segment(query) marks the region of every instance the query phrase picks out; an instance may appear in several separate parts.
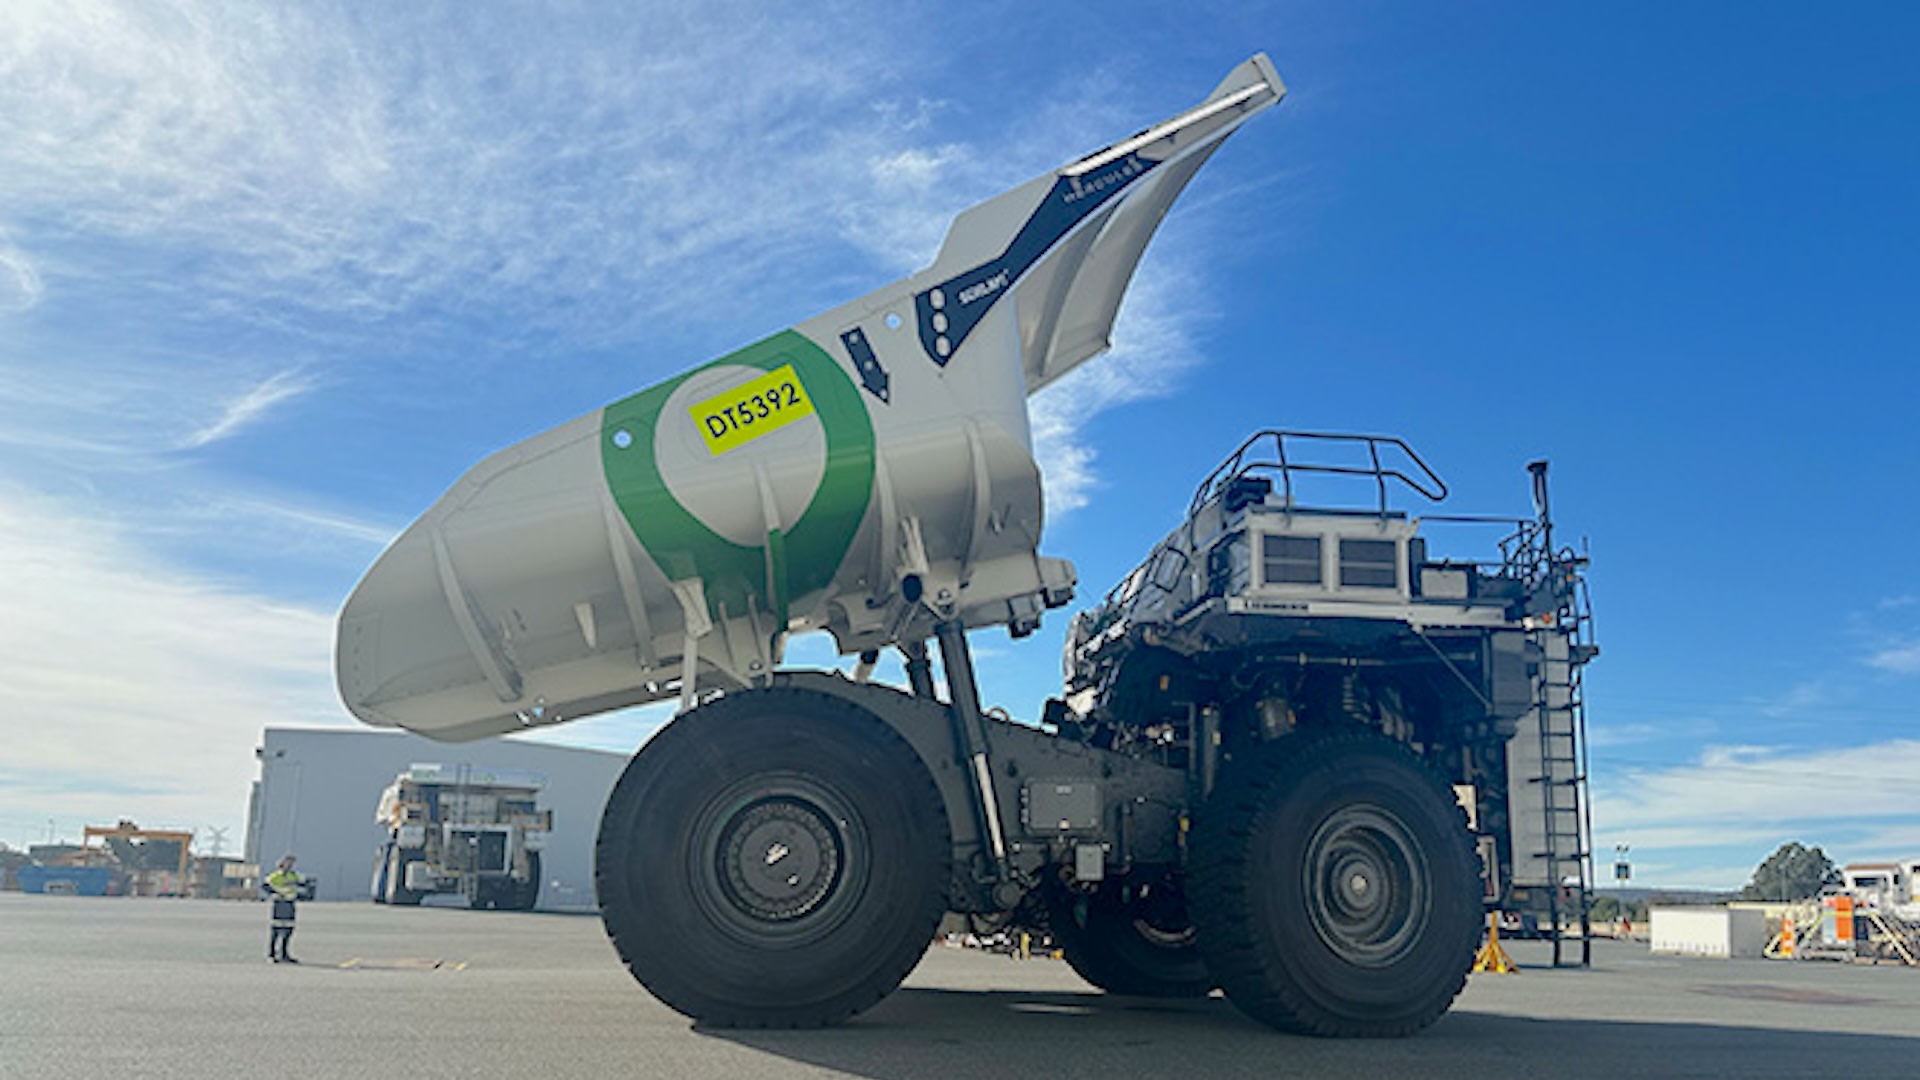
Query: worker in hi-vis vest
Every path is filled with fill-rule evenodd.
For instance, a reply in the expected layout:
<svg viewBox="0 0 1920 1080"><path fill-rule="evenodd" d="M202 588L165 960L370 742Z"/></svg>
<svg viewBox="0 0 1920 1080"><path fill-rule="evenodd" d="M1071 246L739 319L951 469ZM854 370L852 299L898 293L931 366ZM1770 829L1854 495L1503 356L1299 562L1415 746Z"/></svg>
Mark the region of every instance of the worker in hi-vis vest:
<svg viewBox="0 0 1920 1080"><path fill-rule="evenodd" d="M275 870L267 874L261 887L272 902L268 957L275 963L300 963L286 951L295 927L296 904L302 879L294 869L296 858L291 852L282 857Z"/></svg>

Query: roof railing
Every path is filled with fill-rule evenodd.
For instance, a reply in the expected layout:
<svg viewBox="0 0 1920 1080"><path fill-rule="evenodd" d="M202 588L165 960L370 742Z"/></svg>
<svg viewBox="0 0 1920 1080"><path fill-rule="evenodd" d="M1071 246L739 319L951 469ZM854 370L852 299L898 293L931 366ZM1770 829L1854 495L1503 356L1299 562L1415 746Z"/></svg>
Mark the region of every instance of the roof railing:
<svg viewBox="0 0 1920 1080"><path fill-rule="evenodd" d="M1286 506L1293 508L1296 474L1366 477L1373 480L1378 493L1378 512L1385 517L1389 512L1388 481L1394 481L1435 503L1446 499L1448 486L1407 443L1397 437L1362 434L1269 429L1254 434L1202 481L1189 506L1189 518L1209 500L1225 493L1233 481L1247 475L1278 473ZM1299 444L1321 447L1337 444L1364 447L1367 466L1298 459L1305 448ZM1389 460L1383 461L1382 450L1397 450L1411 466L1412 472L1404 471ZM1289 453L1289 441L1294 444L1295 452Z"/></svg>

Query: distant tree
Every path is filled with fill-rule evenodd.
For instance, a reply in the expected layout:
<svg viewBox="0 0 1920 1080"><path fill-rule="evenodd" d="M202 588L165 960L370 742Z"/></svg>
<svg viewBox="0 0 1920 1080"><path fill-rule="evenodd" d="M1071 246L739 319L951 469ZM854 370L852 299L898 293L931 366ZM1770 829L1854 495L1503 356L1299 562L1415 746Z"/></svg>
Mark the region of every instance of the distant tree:
<svg viewBox="0 0 1920 1080"><path fill-rule="evenodd" d="M1595 900L1590 910L1589 917L1592 922L1602 924L1619 922L1623 919L1644 926L1648 919L1648 900L1625 900L1608 894Z"/></svg>
<svg viewBox="0 0 1920 1080"><path fill-rule="evenodd" d="M1650 902L1646 899L1626 900L1610 895L1603 895L1595 900L1590 910L1589 917L1596 922L1607 922L1616 921L1624 917L1637 922L1644 922L1647 917Z"/></svg>
<svg viewBox="0 0 1920 1080"><path fill-rule="evenodd" d="M1757 867L1750 882L1741 890L1740 899L1756 901L1786 901L1807 899L1818 895L1823 887L1839 883L1841 879L1838 869L1819 847L1809 848L1795 841L1785 843Z"/></svg>

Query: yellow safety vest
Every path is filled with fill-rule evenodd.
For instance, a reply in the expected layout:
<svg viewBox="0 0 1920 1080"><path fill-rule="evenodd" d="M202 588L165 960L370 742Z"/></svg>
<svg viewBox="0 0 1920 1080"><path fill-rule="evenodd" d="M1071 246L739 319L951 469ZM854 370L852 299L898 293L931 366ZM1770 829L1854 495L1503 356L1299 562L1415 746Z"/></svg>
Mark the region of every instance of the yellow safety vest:
<svg viewBox="0 0 1920 1080"><path fill-rule="evenodd" d="M297 897L297 888L301 880L298 874L290 870L278 868L268 875L265 882L268 888L283 899L292 900Z"/></svg>

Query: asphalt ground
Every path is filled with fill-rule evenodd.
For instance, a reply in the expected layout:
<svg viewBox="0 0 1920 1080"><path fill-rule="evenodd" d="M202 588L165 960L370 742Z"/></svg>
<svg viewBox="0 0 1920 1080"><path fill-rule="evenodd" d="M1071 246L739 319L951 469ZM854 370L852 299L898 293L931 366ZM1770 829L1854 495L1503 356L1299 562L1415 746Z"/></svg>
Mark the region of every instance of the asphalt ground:
<svg viewBox="0 0 1920 1080"><path fill-rule="evenodd" d="M619 965L595 917L336 904L302 904L292 967L266 961L267 907L259 903L46 897L0 892L0 1078L477 1077L485 1079L655 1077L700 1080L805 1077L931 1078L1304 1077L1432 1078L1913 1076L1920 1071L1920 969L1805 962L1691 960L1650 956L1644 944L1597 941L1592 970L1550 970L1542 943L1510 942L1520 973L1474 976L1452 1011L1425 1033L1398 1041L1327 1041L1281 1035L1245 1019L1223 999L1170 1003L1100 995L1059 962L935 946L897 994L843 1027L821 1031L747 1032L703 1029L655 1002Z"/></svg>

